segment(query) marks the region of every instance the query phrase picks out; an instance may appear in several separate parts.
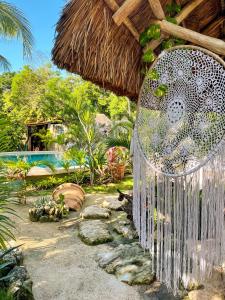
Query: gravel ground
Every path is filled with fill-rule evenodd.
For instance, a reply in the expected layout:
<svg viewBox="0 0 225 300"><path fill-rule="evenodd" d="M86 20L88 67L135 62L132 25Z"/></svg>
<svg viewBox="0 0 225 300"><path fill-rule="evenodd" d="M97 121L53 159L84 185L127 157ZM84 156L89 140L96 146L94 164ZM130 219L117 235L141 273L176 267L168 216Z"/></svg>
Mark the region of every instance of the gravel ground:
<svg viewBox="0 0 225 300"><path fill-rule="evenodd" d="M17 206L16 210L18 214L22 219L15 219L17 228L16 234L17 240L17 244L23 243L24 263L27 268L33 282L33 291L35 300L139 300L144 299L143 294L143 287L132 287L118 281L113 275L109 275L98 267L95 258L97 253L108 249L108 245L92 246L87 246L83 244L77 236L77 229L69 229L61 231L58 229L59 223L31 223L28 218L28 209L33 199L29 198L27 206ZM87 197L85 205L96 204L103 201L104 196L100 195L92 195ZM71 217L74 217L76 213L72 213Z"/></svg>

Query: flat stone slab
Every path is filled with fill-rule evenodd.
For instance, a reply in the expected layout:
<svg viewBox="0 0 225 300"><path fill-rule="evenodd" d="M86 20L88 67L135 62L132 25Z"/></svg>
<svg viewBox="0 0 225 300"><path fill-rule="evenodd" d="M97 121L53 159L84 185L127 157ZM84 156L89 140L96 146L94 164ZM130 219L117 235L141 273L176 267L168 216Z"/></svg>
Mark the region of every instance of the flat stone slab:
<svg viewBox="0 0 225 300"><path fill-rule="evenodd" d="M155 280L155 276L151 271L151 266L152 262L149 254L145 254L143 250L137 242L129 244L122 244L108 252L99 254L97 259L99 266L107 272L111 274L115 274L117 278L121 281L130 284L128 285L147 284L151 284Z"/></svg>
<svg viewBox="0 0 225 300"><path fill-rule="evenodd" d="M100 207L95 205L94 205L86 207L81 213L80 216L85 219L107 219L109 218L111 213L109 209Z"/></svg>
<svg viewBox="0 0 225 300"><path fill-rule="evenodd" d="M124 221L118 221L113 224L113 230L119 234L121 234L123 237L131 240L139 238L137 233L132 227L132 226L128 220L128 222Z"/></svg>
<svg viewBox="0 0 225 300"><path fill-rule="evenodd" d="M127 200L119 201L117 199L109 198L110 199L105 199L102 204L102 205L103 208L107 208L111 210L116 210L114 211L122 210L122 206L123 207L128 203Z"/></svg>
<svg viewBox="0 0 225 300"><path fill-rule="evenodd" d="M79 236L83 242L89 245L96 245L105 243L109 242L113 240L113 238L110 232L109 232L107 224L100 220L93 220L89 221L84 221L80 223L79 228Z"/></svg>

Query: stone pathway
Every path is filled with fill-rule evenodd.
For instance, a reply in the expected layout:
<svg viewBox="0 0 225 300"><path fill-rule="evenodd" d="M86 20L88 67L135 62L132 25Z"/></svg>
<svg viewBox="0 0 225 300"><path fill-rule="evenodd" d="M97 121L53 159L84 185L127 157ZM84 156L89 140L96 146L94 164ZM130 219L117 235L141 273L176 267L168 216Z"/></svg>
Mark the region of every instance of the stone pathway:
<svg viewBox="0 0 225 300"><path fill-rule="evenodd" d="M174 300L179 299L170 294L164 286L157 282L150 285L138 286L129 286L144 280L149 285L153 279L150 269L151 262L148 256L144 257L142 249L133 241L136 237L130 225L123 212L117 212L120 203L113 201L117 196L92 195L87 197L84 208L84 220L76 228L72 227L63 231L58 229L59 223L33 223L29 221L28 212L32 199L28 202L28 206L15 206L18 215L23 219L15 219L17 230L15 234L17 238L17 244L23 243L24 263L33 281L33 293L36 300L159 300ZM218 285L215 290L211 287L202 290L190 292L185 300L224 300L224 278L218 273L213 280L214 286ZM101 241L111 241L114 236L113 244L102 244L95 246L89 246L83 243L79 237L78 233L85 242L94 241L87 244L99 244L99 237ZM131 244L120 245L121 238L130 240ZM96 236L90 228L98 230L99 236L96 241ZM78 217L80 213L71 213L70 218ZM95 209L85 208L93 204ZM102 205L105 209L97 208Z"/></svg>
<svg viewBox="0 0 225 300"><path fill-rule="evenodd" d="M59 223L33 223L28 220L29 200L27 206L16 206L16 210L22 219L16 219L17 229L16 235L18 244L23 243L24 262L33 281L33 293L36 300L143 300L143 294L146 288L136 286L132 287L126 284L121 282L113 275L108 274L97 265L96 258L98 253L102 252L106 252L110 249L107 244L95 246L88 246L83 243L78 236L78 230L73 228L62 231L58 230ZM92 195L87 198L85 205L98 204L110 197L101 195ZM76 217L76 213L72 213L70 217Z"/></svg>

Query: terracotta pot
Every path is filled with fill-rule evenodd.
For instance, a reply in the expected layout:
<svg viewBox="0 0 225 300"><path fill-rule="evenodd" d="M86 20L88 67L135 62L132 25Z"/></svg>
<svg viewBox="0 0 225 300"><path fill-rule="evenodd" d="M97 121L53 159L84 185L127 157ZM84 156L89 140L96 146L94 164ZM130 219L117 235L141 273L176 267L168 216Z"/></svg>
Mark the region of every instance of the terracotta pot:
<svg viewBox="0 0 225 300"><path fill-rule="evenodd" d="M63 195L65 204L70 210L74 210L76 211L80 210L84 202L85 198L85 193L84 191L79 185L71 183L66 183L57 187L53 192L53 198L56 202L59 199L60 195Z"/></svg>
<svg viewBox="0 0 225 300"><path fill-rule="evenodd" d="M125 168L126 168L125 164L123 164L111 163L109 166L111 173L112 178L116 181L121 180L124 178L125 172Z"/></svg>

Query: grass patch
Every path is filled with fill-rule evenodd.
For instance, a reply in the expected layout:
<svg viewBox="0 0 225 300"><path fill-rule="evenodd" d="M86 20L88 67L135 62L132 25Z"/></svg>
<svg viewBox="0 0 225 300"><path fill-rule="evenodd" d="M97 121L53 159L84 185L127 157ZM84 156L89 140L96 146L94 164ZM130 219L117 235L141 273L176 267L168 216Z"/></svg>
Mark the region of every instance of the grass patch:
<svg viewBox="0 0 225 300"><path fill-rule="evenodd" d="M43 197L50 195L51 195L54 189L48 189L46 190L30 190L26 191L26 197L32 196Z"/></svg>
<svg viewBox="0 0 225 300"><path fill-rule="evenodd" d="M89 186L91 185L86 186L82 186L84 189L86 193L91 193L89 194L95 193L110 194L117 193L117 189L124 191L132 190L133 188L133 178L131 177L127 177L122 180L122 181L114 183L105 184L97 185Z"/></svg>
<svg viewBox="0 0 225 300"><path fill-rule="evenodd" d="M122 181L113 183L105 184L100 184L91 186L89 185L81 184L82 188L84 189L86 193L91 194L95 193L106 194L112 194L117 193L117 189L124 191L132 190L133 188L133 180L132 176L126 176ZM31 189L26 191L26 195L27 197L31 196L44 197L52 194L54 188L48 188L44 189L39 189L41 190L35 189ZM56 185L60 185L60 183ZM38 179L35 180L38 181Z"/></svg>

